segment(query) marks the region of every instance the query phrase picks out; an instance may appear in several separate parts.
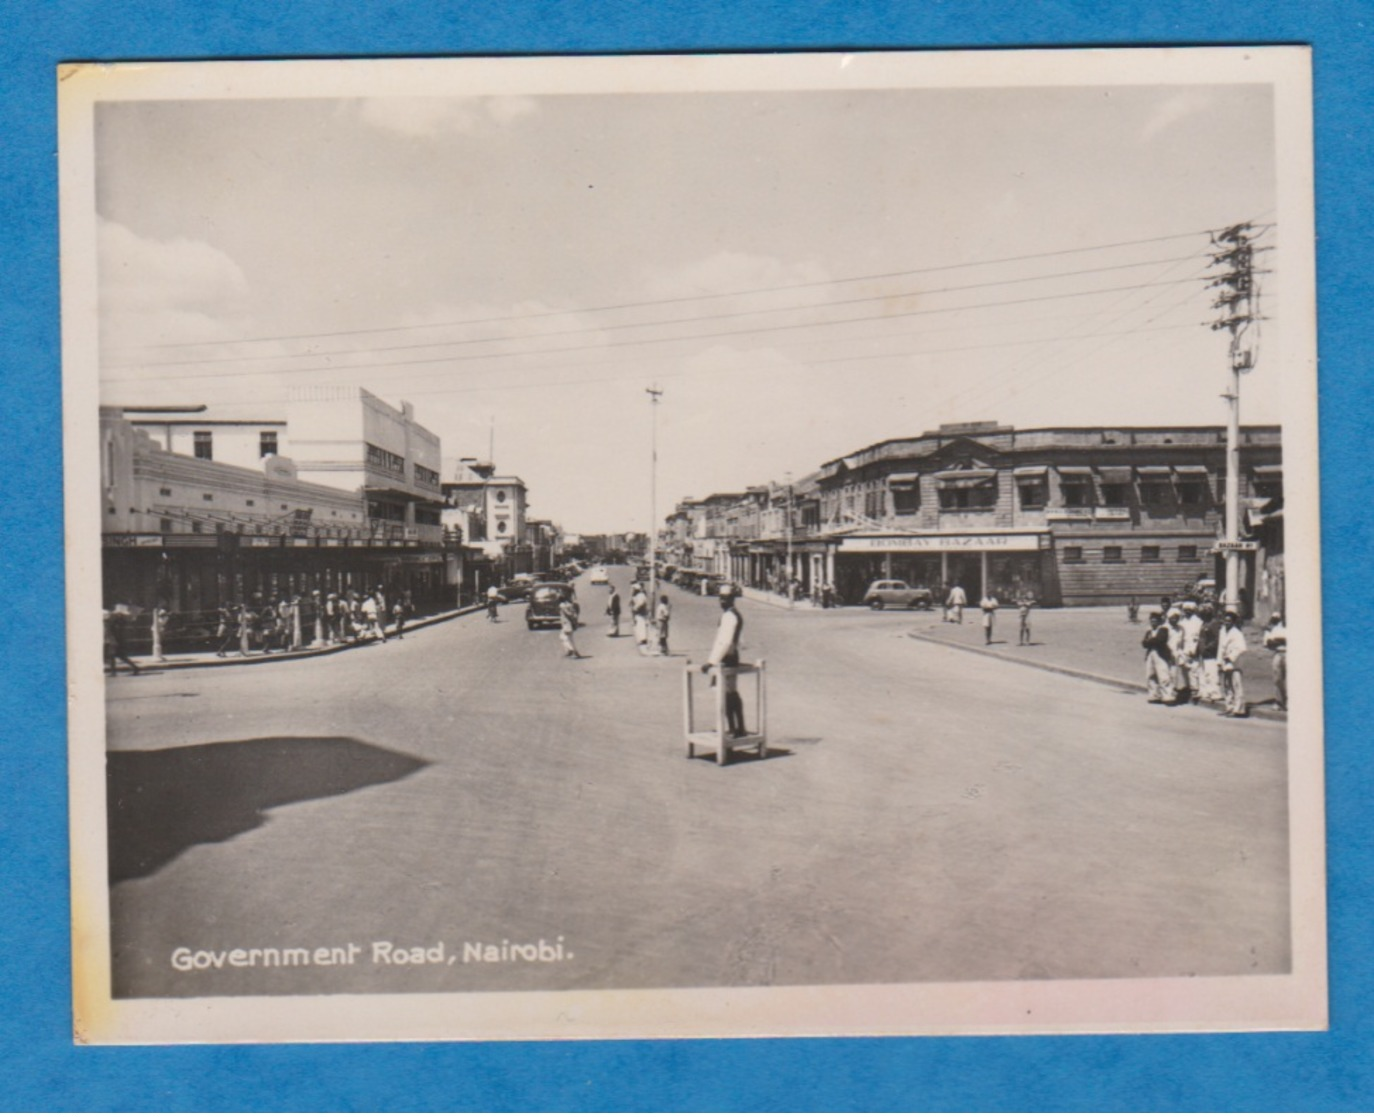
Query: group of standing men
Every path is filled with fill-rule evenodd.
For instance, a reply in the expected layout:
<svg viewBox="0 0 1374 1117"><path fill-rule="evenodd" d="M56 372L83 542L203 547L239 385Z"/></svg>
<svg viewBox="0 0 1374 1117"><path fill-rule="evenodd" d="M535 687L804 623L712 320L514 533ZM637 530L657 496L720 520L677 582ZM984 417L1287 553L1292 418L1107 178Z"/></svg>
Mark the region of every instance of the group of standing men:
<svg viewBox="0 0 1374 1117"><path fill-rule="evenodd" d="M639 653L643 655L668 655L671 606L668 596L662 593L655 605L642 583L637 579L631 583L630 609L633 629ZM622 612L621 598L614 584L608 582L608 596L605 612L609 620L608 637L619 638Z"/></svg>
<svg viewBox="0 0 1374 1117"><path fill-rule="evenodd" d="M1147 698L1153 704L1177 705L1221 702L1223 717L1248 717L1240 659L1248 649L1238 612L1223 609L1219 617L1213 604L1186 600L1176 606L1163 601L1161 609L1150 612L1148 628L1141 641L1145 650ZM1276 613L1270 627L1282 628L1282 619ZM1279 704L1286 707L1286 686L1280 691ZM1266 629L1266 644L1272 645Z"/></svg>

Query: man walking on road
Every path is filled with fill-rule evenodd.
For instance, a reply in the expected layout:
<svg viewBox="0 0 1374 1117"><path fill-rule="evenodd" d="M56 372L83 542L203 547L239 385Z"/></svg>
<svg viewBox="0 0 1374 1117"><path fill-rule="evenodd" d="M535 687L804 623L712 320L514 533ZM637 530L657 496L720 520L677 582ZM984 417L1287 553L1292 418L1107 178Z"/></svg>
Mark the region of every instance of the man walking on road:
<svg viewBox="0 0 1374 1117"><path fill-rule="evenodd" d="M995 616L1000 603L992 593L988 591L980 601L980 608L982 612L982 622L985 638L985 645L992 644Z"/></svg>
<svg viewBox="0 0 1374 1117"><path fill-rule="evenodd" d="M951 617L953 623L962 624L964 607L967 603L967 596L962 586L956 583L950 589L946 602L947 610Z"/></svg>
<svg viewBox="0 0 1374 1117"><path fill-rule="evenodd" d="M616 638L620 637L621 599L614 584L608 583L608 597L605 611L610 620L610 630L607 637Z"/></svg>
<svg viewBox="0 0 1374 1117"><path fill-rule="evenodd" d="M739 646L742 633L742 618L735 607L736 591L732 585L724 585L719 591L719 599L722 611L715 639L707 660L702 666L703 673L709 673L715 668L714 684L724 687L724 705L728 732L731 737L742 737L746 735L743 704L733 669L739 665Z"/></svg>
<svg viewBox="0 0 1374 1117"><path fill-rule="evenodd" d="M655 626L658 650L659 654L665 656L669 654L668 642L671 613L671 606L667 594L662 594L655 609Z"/></svg>
<svg viewBox="0 0 1374 1117"><path fill-rule="evenodd" d="M565 597L560 601L559 610L560 640L564 648L564 658L582 658L574 643L574 634L577 623L577 608L571 597Z"/></svg>
<svg viewBox="0 0 1374 1117"><path fill-rule="evenodd" d="M487 615L489 622L496 622L498 619L498 607L501 599L501 595L499 590L493 583L486 592Z"/></svg>
<svg viewBox="0 0 1374 1117"><path fill-rule="evenodd" d="M1032 642L1031 635L1030 612L1036 603L1033 595L1028 592L1023 592L1017 599L1019 622L1019 632L1018 643L1022 646L1029 646Z"/></svg>

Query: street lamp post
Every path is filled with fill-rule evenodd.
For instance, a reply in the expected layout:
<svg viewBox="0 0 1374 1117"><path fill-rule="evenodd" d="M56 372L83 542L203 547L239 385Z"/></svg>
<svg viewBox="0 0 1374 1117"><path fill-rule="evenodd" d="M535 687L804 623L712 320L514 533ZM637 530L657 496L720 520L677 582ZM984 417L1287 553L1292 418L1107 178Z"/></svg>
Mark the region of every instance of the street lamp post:
<svg viewBox="0 0 1374 1117"><path fill-rule="evenodd" d="M786 504L785 508L786 522L785 528L786 542L786 576L785 591L787 599L787 608L792 608L794 604L793 585L793 490L791 473L789 471L786 475Z"/></svg>

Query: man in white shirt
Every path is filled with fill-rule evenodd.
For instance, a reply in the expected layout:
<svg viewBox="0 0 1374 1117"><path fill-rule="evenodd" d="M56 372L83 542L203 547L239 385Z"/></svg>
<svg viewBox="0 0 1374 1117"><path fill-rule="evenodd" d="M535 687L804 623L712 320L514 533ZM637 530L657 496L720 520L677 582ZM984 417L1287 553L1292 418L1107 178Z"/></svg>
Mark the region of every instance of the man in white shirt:
<svg viewBox="0 0 1374 1117"><path fill-rule="evenodd" d="M1219 644L1219 668L1225 707L1221 716L1232 717L1245 717L1248 713L1245 702L1242 673L1238 661L1248 648L1241 628L1238 614L1229 610L1224 614L1222 631Z"/></svg>
<svg viewBox="0 0 1374 1117"><path fill-rule="evenodd" d="M715 639L707 660L701 667L704 674L716 670L716 678L724 688L724 701L727 729L730 736L738 738L746 735L743 701L738 691L736 677L731 669L739 665L739 645L742 632L742 618L735 607L736 591L732 585L724 585L719 591L719 599L722 611Z"/></svg>
<svg viewBox="0 0 1374 1117"><path fill-rule="evenodd" d="M1286 710L1288 701L1286 675L1286 630L1281 613L1276 612L1271 615L1269 623L1265 628L1263 638L1264 646L1273 653L1272 666L1277 708Z"/></svg>
<svg viewBox="0 0 1374 1117"><path fill-rule="evenodd" d="M950 590L946 602L947 610L952 616L953 623L962 624L964 607L967 603L967 596L962 586L956 583Z"/></svg>
<svg viewBox="0 0 1374 1117"><path fill-rule="evenodd" d="M1195 602L1188 600L1181 603L1182 615L1180 626L1183 632L1181 667L1193 704L1198 704L1204 689L1203 671L1198 653L1200 637L1204 622L1198 612L1198 608Z"/></svg>

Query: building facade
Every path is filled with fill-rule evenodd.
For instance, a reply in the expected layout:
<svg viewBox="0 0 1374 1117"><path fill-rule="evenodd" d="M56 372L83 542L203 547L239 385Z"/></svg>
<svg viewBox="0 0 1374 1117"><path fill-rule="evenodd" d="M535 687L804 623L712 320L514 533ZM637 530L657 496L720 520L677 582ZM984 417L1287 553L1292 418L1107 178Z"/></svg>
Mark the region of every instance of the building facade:
<svg viewBox="0 0 1374 1117"><path fill-rule="evenodd" d="M720 503L694 502L676 509L673 534L698 534L694 554L712 553L713 571L747 585L776 590L792 579L803 593L813 595L828 582L839 602L858 602L872 580L898 578L940 594L958 583L973 601L989 591L1004 602L1028 594L1044 605L1104 605L1176 595L1200 579L1218 576L1216 546L1224 527L1225 432L1223 427L1063 428L1019 430L991 423L951 424L916 437L884 441L823 464L817 473L794 485L751 491ZM1280 428L1271 426L1242 428L1240 488L1251 536L1243 545L1240 598L1255 608L1282 608L1282 468Z"/></svg>
<svg viewBox="0 0 1374 1117"><path fill-rule="evenodd" d="M397 410L360 389L327 390L327 398L293 397L284 417L228 416L207 408L101 409L103 576L106 603L122 601L148 609L159 603L181 617L210 613L231 602L384 587L391 593L410 593L418 606L439 602L444 596L444 562L438 472L439 439L415 423L408 404ZM288 455L288 449L313 455L303 460Z"/></svg>

